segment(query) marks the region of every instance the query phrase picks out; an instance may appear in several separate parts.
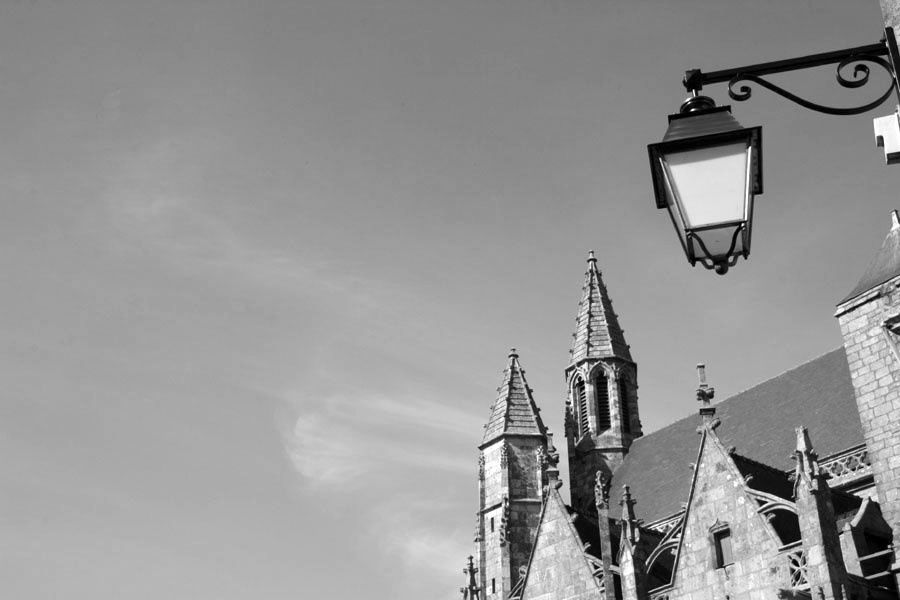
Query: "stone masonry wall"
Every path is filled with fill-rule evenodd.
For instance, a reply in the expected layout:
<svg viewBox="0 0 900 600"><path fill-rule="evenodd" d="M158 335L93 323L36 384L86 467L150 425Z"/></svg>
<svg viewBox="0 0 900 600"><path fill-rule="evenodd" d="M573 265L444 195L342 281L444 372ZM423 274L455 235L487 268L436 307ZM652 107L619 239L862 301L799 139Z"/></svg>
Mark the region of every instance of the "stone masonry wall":
<svg viewBox="0 0 900 600"><path fill-rule="evenodd" d="M484 461L484 503L482 509L482 579L483 595L486 600L501 600L518 580L520 568L527 565L540 517L543 477L538 449L546 450L543 440L538 438L509 436L483 449Z"/></svg>
<svg viewBox="0 0 900 600"><path fill-rule="evenodd" d="M543 442L535 439L519 440L510 446L509 459L510 508L507 534L510 556L511 585L515 585L519 578L520 569L526 567L530 556L540 519L543 477L537 448L543 448Z"/></svg>
<svg viewBox="0 0 900 600"><path fill-rule="evenodd" d="M581 543L572 529L568 514L557 491L553 490L547 500L546 512L540 533L540 538L537 542L522 600L598 600L602 598L599 588L595 582L582 551Z"/></svg>
<svg viewBox="0 0 900 600"><path fill-rule="evenodd" d="M484 536L481 542L482 563L481 572L483 595L487 600L500 600L504 575L499 532L502 519L502 499L505 492L504 477L505 467L501 467L501 452L502 440L483 449L484 463L484 497L482 509L482 519Z"/></svg>
<svg viewBox="0 0 900 600"><path fill-rule="evenodd" d="M863 431L872 464L878 497L885 519L894 530L894 546L900 548L900 440L900 388L897 384L900 379L900 368L881 326L885 319L900 314L900 295L897 288L898 279L863 297L864 302L841 306L838 316L860 416Z"/></svg>

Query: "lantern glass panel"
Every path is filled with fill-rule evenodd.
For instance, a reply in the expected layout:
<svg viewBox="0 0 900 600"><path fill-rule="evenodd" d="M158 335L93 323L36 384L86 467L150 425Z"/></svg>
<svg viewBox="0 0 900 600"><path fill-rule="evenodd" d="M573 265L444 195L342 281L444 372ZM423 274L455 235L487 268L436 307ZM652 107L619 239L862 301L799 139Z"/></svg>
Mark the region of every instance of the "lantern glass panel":
<svg viewBox="0 0 900 600"><path fill-rule="evenodd" d="M741 254L743 250L743 236L739 235L735 238L735 234L740 225L733 223L728 226L695 231L691 239L694 255L701 258L707 256L713 259L730 256L728 254ZM732 241L734 239L734 249L730 253ZM698 238L705 247L706 251L701 247Z"/></svg>
<svg viewBox="0 0 900 600"><path fill-rule="evenodd" d="M663 160L667 178L675 194L675 199L680 207L685 226L690 229L730 222L746 220L748 169L748 144L744 141L681 151L666 154ZM730 246L730 237L726 247Z"/></svg>

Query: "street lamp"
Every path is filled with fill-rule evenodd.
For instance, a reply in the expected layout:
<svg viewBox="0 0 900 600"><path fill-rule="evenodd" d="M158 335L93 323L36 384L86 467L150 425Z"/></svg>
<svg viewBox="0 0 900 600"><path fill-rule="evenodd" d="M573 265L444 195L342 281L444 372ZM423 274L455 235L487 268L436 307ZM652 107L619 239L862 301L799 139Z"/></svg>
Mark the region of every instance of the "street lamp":
<svg viewBox="0 0 900 600"><path fill-rule="evenodd" d="M762 192L761 127L743 128L732 115L730 106L716 107L712 98L698 95L704 84L728 82L728 95L737 102L750 99L751 90L746 84L734 89L740 82L752 82L802 106L825 114L840 115L860 114L880 105L896 90L900 94L896 76L900 58L892 28L887 27L883 42L843 50L707 73L694 69L686 72L683 83L692 96L685 101L677 114L669 115L669 126L662 141L648 146L654 194L657 208L667 209L689 262L693 267L698 262L722 275L742 257L749 257L754 197ZM837 63L836 81L843 87L856 88L864 86L869 80L870 69L864 62L883 67L891 76L891 85L878 99L861 106L847 108L824 106L800 97L762 78L766 75ZM845 77L841 70L853 64L852 77Z"/></svg>
<svg viewBox="0 0 900 600"><path fill-rule="evenodd" d="M683 104L678 114L669 115L669 126L662 142L648 146L652 176L657 208L668 210L685 253L692 266L698 262L720 274L726 273L739 257L749 255L754 195L762 194L761 127L742 128L732 115L730 106L716 107L713 99L703 96L693 96Z"/></svg>

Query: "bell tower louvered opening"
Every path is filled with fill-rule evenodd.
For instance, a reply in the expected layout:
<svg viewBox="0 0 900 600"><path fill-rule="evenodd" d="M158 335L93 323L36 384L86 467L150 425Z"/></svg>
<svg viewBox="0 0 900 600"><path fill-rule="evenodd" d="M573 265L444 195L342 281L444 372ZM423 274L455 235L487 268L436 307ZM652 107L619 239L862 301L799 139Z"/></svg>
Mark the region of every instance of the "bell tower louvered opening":
<svg viewBox="0 0 900 600"><path fill-rule="evenodd" d="M597 427L597 432L600 433L611 428L611 414L609 402L609 393L607 377L600 371L594 378L594 386L596 399Z"/></svg>
<svg viewBox="0 0 900 600"><path fill-rule="evenodd" d="M575 379L573 390L573 394L576 406L578 422L578 428L579 436L583 436L589 433L589 423L587 394L585 382L579 377Z"/></svg>
<svg viewBox="0 0 900 600"><path fill-rule="evenodd" d="M622 426L624 433L631 433L632 429L631 424L631 419L630 404L628 390L628 383L624 376L620 376L618 380L618 385L619 399L621 410Z"/></svg>

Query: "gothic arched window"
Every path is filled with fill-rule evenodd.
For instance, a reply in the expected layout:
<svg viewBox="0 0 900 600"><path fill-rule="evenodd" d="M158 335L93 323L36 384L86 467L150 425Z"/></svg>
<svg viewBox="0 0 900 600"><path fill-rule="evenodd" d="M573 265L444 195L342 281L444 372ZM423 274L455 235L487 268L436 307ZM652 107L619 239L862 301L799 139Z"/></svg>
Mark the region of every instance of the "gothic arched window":
<svg viewBox="0 0 900 600"><path fill-rule="evenodd" d="M573 398L577 414L578 432L580 436L586 435L589 431L589 421L587 409L587 398L585 382L581 377L576 377L573 384Z"/></svg>
<svg viewBox="0 0 900 600"><path fill-rule="evenodd" d="M594 379L594 387L596 399L597 425L598 433L609 429L611 425L611 418L609 402L609 396L608 381L602 369L598 369Z"/></svg>
<svg viewBox="0 0 900 600"><path fill-rule="evenodd" d="M623 431L626 433L631 433L631 421L630 408L628 394L628 384L626 379L623 374L620 374L618 380L618 385L619 397L621 408L621 415L623 426Z"/></svg>

